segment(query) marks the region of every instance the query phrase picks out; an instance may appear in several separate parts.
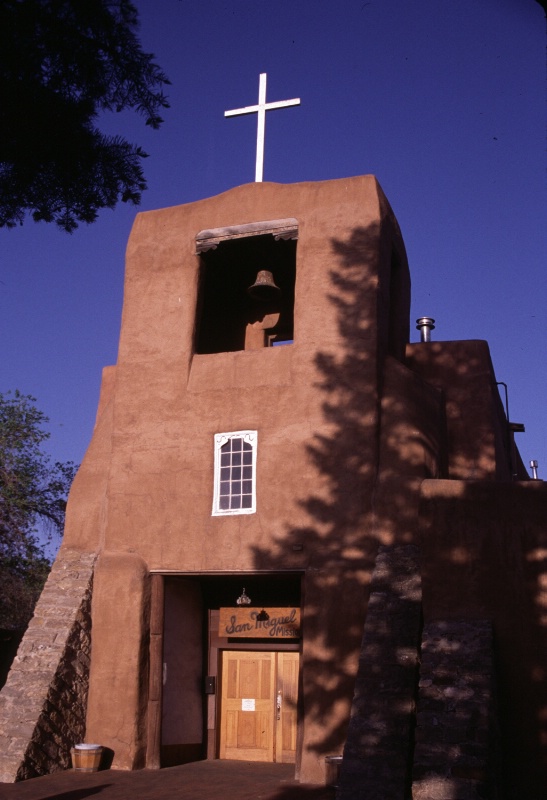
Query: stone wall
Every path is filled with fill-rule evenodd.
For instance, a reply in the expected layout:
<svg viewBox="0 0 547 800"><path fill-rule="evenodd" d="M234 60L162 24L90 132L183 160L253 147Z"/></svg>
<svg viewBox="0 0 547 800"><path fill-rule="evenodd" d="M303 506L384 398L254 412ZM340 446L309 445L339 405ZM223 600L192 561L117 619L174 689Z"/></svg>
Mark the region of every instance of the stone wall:
<svg viewBox="0 0 547 800"><path fill-rule="evenodd" d="M93 570L96 555L62 548L54 564L0 696L0 782L13 782L69 768L70 762L70 746L84 740L91 637L91 619L90 612Z"/></svg>
<svg viewBox="0 0 547 800"><path fill-rule="evenodd" d="M492 626L490 621L475 619L428 622L421 633L421 585L418 549L411 545L399 547L380 547L373 576L351 716L338 785L337 800L419 800L499 800L501 783L500 744L495 687Z"/></svg>
<svg viewBox="0 0 547 800"><path fill-rule="evenodd" d="M394 547L380 546L373 574L352 709L337 796L338 800L402 800L408 793L410 779L421 629L421 586L418 548L412 545Z"/></svg>
<svg viewBox="0 0 547 800"><path fill-rule="evenodd" d="M475 800L499 798L499 776L497 722L494 686L493 648L491 622L484 620L452 620L427 623L423 635L413 776L413 800Z"/></svg>

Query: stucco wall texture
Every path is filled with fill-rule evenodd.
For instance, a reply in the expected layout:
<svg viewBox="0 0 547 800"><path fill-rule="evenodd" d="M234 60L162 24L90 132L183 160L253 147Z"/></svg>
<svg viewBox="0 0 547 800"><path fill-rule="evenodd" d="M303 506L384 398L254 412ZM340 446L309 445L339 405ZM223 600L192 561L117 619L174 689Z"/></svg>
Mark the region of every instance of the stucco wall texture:
<svg viewBox="0 0 547 800"><path fill-rule="evenodd" d="M373 736L362 749L358 738L365 730L405 730L396 749L402 796L410 790L415 710L414 679L390 688L390 703L366 703L368 675L380 676L397 650L402 618L398 602L377 601L367 617L370 583L387 557L394 567L380 572L388 599L412 583L414 667L419 669L420 619L491 620L495 662L501 664L501 684L513 683L501 705L501 746L510 749L506 797L532 797L544 774L519 755L520 738L539 764L547 744L539 735L547 682L536 643L545 641L545 485L529 481L514 453L486 342L432 342L409 345L410 279L403 241L395 217L374 176L363 177L289 185L254 183L196 203L137 215L127 248L124 303L117 365L105 368L94 435L70 493L63 548L97 554L92 605L92 646L86 737L114 750L113 767L135 769L146 763L151 574L199 576L260 576L298 575L301 582L302 629L296 774L303 782L323 782L325 756L350 752L352 773L367 776L368 788L382 797L387 740ZM232 228L269 220L297 220L293 343L277 347L196 354L204 259L195 249L199 231ZM256 513L213 516L214 434L243 430L257 431ZM519 602L495 599L508 579ZM176 744L176 722L170 721L169 744ZM165 631L176 629L172 606ZM358 787L347 788L348 797L360 796ZM413 574L404 557L411 547ZM353 738L346 743L351 712ZM519 711L521 689L526 713ZM191 657L198 663L199 642ZM370 664L376 647L379 663Z"/></svg>
<svg viewBox="0 0 547 800"><path fill-rule="evenodd" d="M419 486L423 479L511 479L494 376L487 346L482 342L436 343L408 346L410 283L404 247L395 218L373 176L297 185L250 184L193 204L138 215L128 244L123 316L117 366L106 372L96 433L78 478L79 499L72 498L65 542L101 552L94 603L94 645L87 732L106 737L120 766L139 766L144 756L143 672L146 661L146 571L209 572L303 571L304 633L302 648L303 717L300 774L303 780L321 780L323 755L340 750L344 740L366 608L367 589L378 544L413 543L418 529ZM193 352L201 269L194 238L199 231L283 218L298 219L293 345L201 355ZM244 429L258 430L257 514L212 517L213 434ZM106 684L131 687L119 695L123 710L103 692Z"/></svg>
<svg viewBox="0 0 547 800"><path fill-rule="evenodd" d="M373 176L331 182L288 186L251 184L201 202L138 215L128 246L122 326L116 373L107 372L95 434L71 495L65 544L100 551L93 605L93 649L88 716L88 736L97 736L115 751L115 765L131 767L143 764L140 740L144 722L137 697L145 631L139 626L147 596L140 570L192 572L245 572L293 570L306 574L303 655L304 703L316 710L305 717L302 772L306 779L322 780L324 753L342 745L365 610L365 592L378 540L372 529L371 498L378 458L379 403L378 384L379 364L389 349L403 354L408 335L409 280L404 248L395 218ZM293 345L275 348L200 355L193 353L200 264L194 240L198 231L290 217L298 219ZM249 429L258 431L257 512L250 515L212 516L214 433ZM391 262L397 257L397 317L390 322ZM104 685L114 687L113 698L105 699ZM343 684L334 703L331 690ZM117 684L132 687L120 694ZM341 592L344 611L340 625Z"/></svg>

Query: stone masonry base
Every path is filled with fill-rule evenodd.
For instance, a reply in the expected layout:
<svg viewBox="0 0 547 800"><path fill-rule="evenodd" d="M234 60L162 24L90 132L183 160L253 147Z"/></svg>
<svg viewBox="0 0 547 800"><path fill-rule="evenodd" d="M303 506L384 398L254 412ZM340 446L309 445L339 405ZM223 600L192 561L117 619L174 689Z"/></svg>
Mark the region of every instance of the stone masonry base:
<svg viewBox="0 0 547 800"><path fill-rule="evenodd" d="M380 546L373 573L351 715L337 795L338 800L403 800L409 789L421 629L421 579L418 548L412 545L395 547Z"/></svg>
<svg viewBox="0 0 547 800"><path fill-rule="evenodd" d="M424 627L420 677L412 794L413 800L496 800L500 797L499 786L498 742L494 680L492 628L490 621L478 620L452 620L431 622Z"/></svg>
<svg viewBox="0 0 547 800"><path fill-rule="evenodd" d="M5 686L0 694L0 782L13 782L65 769L70 765L70 747L85 737L85 716L88 686L91 626L90 608L93 570L96 555L61 548L14 661Z"/></svg>

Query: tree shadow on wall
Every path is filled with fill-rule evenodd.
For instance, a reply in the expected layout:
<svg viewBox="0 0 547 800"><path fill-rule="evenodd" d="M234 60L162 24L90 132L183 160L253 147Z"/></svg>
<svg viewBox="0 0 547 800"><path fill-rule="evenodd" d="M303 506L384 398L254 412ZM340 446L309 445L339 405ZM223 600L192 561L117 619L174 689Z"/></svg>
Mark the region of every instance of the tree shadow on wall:
<svg viewBox="0 0 547 800"><path fill-rule="evenodd" d="M494 640L495 678L501 740L502 798L544 798L547 791L547 673L545 669L545 655L547 651L547 594L545 590L547 575L547 486L530 482L497 484L485 482L468 482L459 493L442 486L428 487L422 500L422 533L424 612L432 619L452 620L459 617L473 620L483 617L492 621ZM472 675L473 665L469 663L467 671Z"/></svg>
<svg viewBox="0 0 547 800"><path fill-rule="evenodd" d="M416 502L409 503L409 496L416 492L416 478L430 476L421 463L415 466L411 448L401 448L396 436L382 440L380 420L385 361L396 362L389 354L390 300L393 296L393 262L388 251L379 265L379 249L387 247L379 224L354 229L347 241L332 240L333 261L328 299L336 333L330 336L327 323L320 351L314 355L315 387L322 411L313 422L315 426L306 447L308 469L302 483L309 491L295 501L294 516L305 524L292 524L290 509L286 515L285 530L269 552L255 550L255 565L272 569L305 568L303 626L305 673L302 689L307 745L318 757L343 751L366 610L370 579L379 545L412 542ZM383 468L393 475L388 501L379 494L378 475ZM395 397L387 413L396 418L404 405ZM434 449L434 444L421 438L420 449ZM391 658L397 664L396 643ZM301 558L293 550L302 547ZM398 527L393 522L395 507Z"/></svg>
<svg viewBox="0 0 547 800"><path fill-rule="evenodd" d="M302 421L313 427L306 446L307 467L301 481L302 493L285 512L284 530L267 549L255 548L256 568L306 570L302 601L305 674L301 693L307 748L318 758L343 751L373 571L379 546L421 545L435 539L439 525L447 526L447 520L468 519L475 500L469 484L462 484L461 492L442 508L432 525L420 532L420 488L424 479L450 478L447 450L451 447L445 427L445 393L404 364L389 338L394 314L409 313L400 297L395 301L393 266L378 224L355 229L346 241L332 240L333 267L330 273L329 305L336 322L337 335L329 339L327 324L320 349L313 357L316 392L322 413ZM431 599L429 618L447 616L493 617L495 634L501 641L501 692L509 689L514 707L518 707L517 693L528 681L535 685L535 708L526 715L537 732L539 715L546 715L545 700L545 673L537 645L529 644L534 630L545 643L545 595L540 594L540 581L545 579L545 559L540 557L539 523L525 536L515 514L511 536L490 539L496 558L484 550L474 555L471 539L454 548L447 533L440 550L425 546L425 568ZM396 692L383 694L381 673L377 675L379 696L391 725L378 725L365 732L369 745L390 754L398 725L408 720L408 710L398 708ZM401 665L401 650L389 618L383 618L383 648L377 671L389 664L384 680L406 685L415 664ZM517 550L524 565L521 578L513 582L523 599L516 605L497 601ZM518 758L530 764L513 731L504 748L517 746L510 766L513 786L538 784L538 773L528 781ZM481 436L463 454L454 477L473 476L473 459L481 460ZM433 582L441 596L445 574L458 589L453 607L448 610L429 587ZM454 363L447 353L446 363L463 386L480 364ZM496 577L488 581L488 589L478 586L479 600L475 605L468 591L476 589L477 559ZM506 654L522 646L529 654L520 666ZM505 730L516 721L507 704L501 718ZM410 616L421 603L418 596L405 600ZM462 412L475 422L472 402ZM392 587L397 576L385 574L381 578ZM488 482L503 495L508 485ZM519 616L529 615L519 633ZM496 424L501 431L507 423L504 416ZM492 503L495 530L499 512ZM366 652L373 659L376 642ZM508 628L501 618L514 617ZM519 731L528 723L520 720Z"/></svg>

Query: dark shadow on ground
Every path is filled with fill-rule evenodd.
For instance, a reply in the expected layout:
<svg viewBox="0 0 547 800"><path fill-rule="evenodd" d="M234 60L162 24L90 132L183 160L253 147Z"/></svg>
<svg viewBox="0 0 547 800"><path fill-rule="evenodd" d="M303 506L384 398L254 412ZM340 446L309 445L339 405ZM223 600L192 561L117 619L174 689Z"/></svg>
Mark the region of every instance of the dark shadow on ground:
<svg viewBox="0 0 547 800"><path fill-rule="evenodd" d="M112 788L113 783L105 783L98 786L87 786L83 788L51 792L49 785L43 782L43 779L38 778L34 778L21 783L11 784L0 784L0 797L3 800L9 800L9 798L16 798L16 800L85 800L85 798L102 793L103 791L107 792L107 797L111 796L108 790Z"/></svg>
<svg viewBox="0 0 547 800"><path fill-rule="evenodd" d="M172 800L218 800L222 797L231 800L334 800L335 789L323 786L298 785L293 780L294 765L213 760L197 762L177 767L159 770L123 771L115 770L108 773L75 773L71 771L61 772L13 784L0 784L0 800L81 800L98 794L102 800Z"/></svg>

